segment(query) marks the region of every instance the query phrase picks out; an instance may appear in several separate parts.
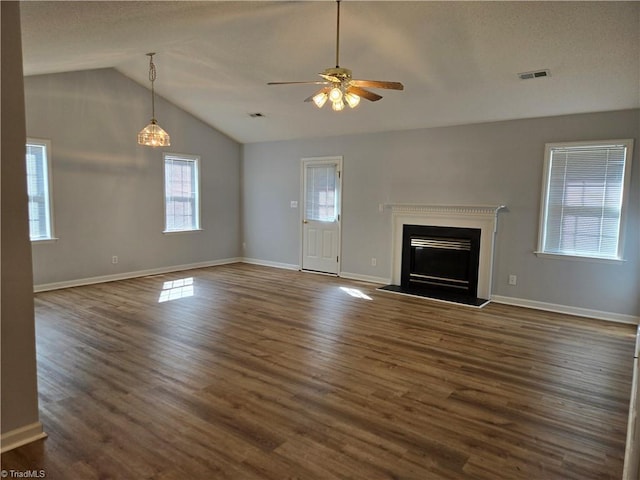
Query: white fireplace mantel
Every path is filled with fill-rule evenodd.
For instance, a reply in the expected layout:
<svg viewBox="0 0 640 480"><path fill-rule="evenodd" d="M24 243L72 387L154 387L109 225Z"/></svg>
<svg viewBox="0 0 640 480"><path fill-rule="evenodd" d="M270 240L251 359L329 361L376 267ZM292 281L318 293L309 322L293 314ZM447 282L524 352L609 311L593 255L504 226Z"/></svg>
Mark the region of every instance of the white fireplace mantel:
<svg viewBox="0 0 640 480"><path fill-rule="evenodd" d="M498 212L506 206L500 205L496 206L478 205L431 205L409 204L390 204L385 206L391 209L393 229L392 248L392 284L400 285L401 277L403 225L425 225L481 229L480 248L480 256L478 276L478 298L490 299L491 293L493 262L494 243L497 226Z"/></svg>

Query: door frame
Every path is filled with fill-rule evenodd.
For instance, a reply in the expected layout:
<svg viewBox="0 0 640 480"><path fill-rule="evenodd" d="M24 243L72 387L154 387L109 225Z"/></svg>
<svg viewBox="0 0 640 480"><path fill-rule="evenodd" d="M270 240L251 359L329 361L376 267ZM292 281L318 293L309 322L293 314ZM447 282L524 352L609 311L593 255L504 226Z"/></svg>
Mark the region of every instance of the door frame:
<svg viewBox="0 0 640 480"><path fill-rule="evenodd" d="M342 252L342 239L341 235L342 215L342 203L343 190L342 186L343 168L343 156L339 155L333 156L311 157L305 157L301 158L300 179L300 200L299 205L301 206L299 214L299 236L300 242L299 246L300 270L304 272L331 275L335 275L327 272L319 272L303 269L304 251L304 221L306 207L305 188L305 169L306 165L316 163L320 164L325 163L334 163L337 165L338 177L337 183L338 193L337 211L338 217L338 233L337 231L338 239L337 252L338 256L337 269L335 276L339 277L341 272Z"/></svg>

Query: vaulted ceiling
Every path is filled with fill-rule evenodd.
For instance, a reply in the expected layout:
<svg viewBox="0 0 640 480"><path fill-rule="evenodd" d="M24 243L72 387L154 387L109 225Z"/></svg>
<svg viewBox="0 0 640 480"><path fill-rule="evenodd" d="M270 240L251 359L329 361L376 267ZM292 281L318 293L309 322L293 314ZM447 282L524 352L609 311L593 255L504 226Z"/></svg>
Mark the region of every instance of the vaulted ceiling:
<svg viewBox="0 0 640 480"><path fill-rule="evenodd" d="M266 86L269 81L320 80L317 73L335 64L336 2L330 1L142 2L24 1L21 6L25 76L110 67L148 87L148 52L154 52L158 73L155 92L242 143L333 135L408 129L640 107L640 2L500 2L342 1L341 8L340 64L352 70L354 78L402 81L405 91L376 90L385 97L376 103L363 101L356 109L334 112L327 105L321 110L303 100L318 89L314 85ZM551 77L520 81L517 73L549 68ZM249 115L258 112L265 116L254 118Z"/></svg>

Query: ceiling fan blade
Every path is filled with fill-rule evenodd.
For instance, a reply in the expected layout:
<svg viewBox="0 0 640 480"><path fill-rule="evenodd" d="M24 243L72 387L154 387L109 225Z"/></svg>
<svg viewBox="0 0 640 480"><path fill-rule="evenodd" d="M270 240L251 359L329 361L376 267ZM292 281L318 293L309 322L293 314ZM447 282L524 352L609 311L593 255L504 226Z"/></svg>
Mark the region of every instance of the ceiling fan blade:
<svg viewBox="0 0 640 480"><path fill-rule="evenodd" d="M312 101L315 96L321 93L325 93L328 94L331 89L330 87L325 87L323 88L317 92L311 95L304 100L304 102L308 102Z"/></svg>
<svg viewBox="0 0 640 480"><path fill-rule="evenodd" d="M267 85L288 85L297 84L304 85L302 84L311 85L311 84L318 85L325 85L329 82L325 81L294 81L292 82L268 82Z"/></svg>
<svg viewBox="0 0 640 480"><path fill-rule="evenodd" d="M399 82L380 81L370 80L351 80L351 84L358 87L379 88L386 89L403 90L404 88L403 84Z"/></svg>
<svg viewBox="0 0 640 480"><path fill-rule="evenodd" d="M347 93L351 93L357 95L370 101L376 101L381 100L382 96L359 87L352 85L347 89Z"/></svg>

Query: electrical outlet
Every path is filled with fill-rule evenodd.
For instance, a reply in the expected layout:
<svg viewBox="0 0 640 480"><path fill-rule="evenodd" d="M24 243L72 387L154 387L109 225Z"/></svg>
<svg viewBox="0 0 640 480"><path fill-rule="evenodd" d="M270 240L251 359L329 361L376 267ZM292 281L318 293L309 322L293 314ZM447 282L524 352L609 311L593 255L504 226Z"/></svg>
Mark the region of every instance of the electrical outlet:
<svg viewBox="0 0 640 480"><path fill-rule="evenodd" d="M290 201L290 208L295 209L293 208L298 208L298 202L296 201Z"/></svg>
<svg viewBox="0 0 640 480"><path fill-rule="evenodd" d="M517 276L512 274L508 276L510 277L509 278L508 281L509 285L513 285L513 286L517 285Z"/></svg>
<svg viewBox="0 0 640 480"><path fill-rule="evenodd" d="M371 260L371 266L377 266L377 259L374 257L372 257Z"/></svg>
<svg viewBox="0 0 640 480"><path fill-rule="evenodd" d="M112 256L112 264L118 264L118 256Z"/></svg>

